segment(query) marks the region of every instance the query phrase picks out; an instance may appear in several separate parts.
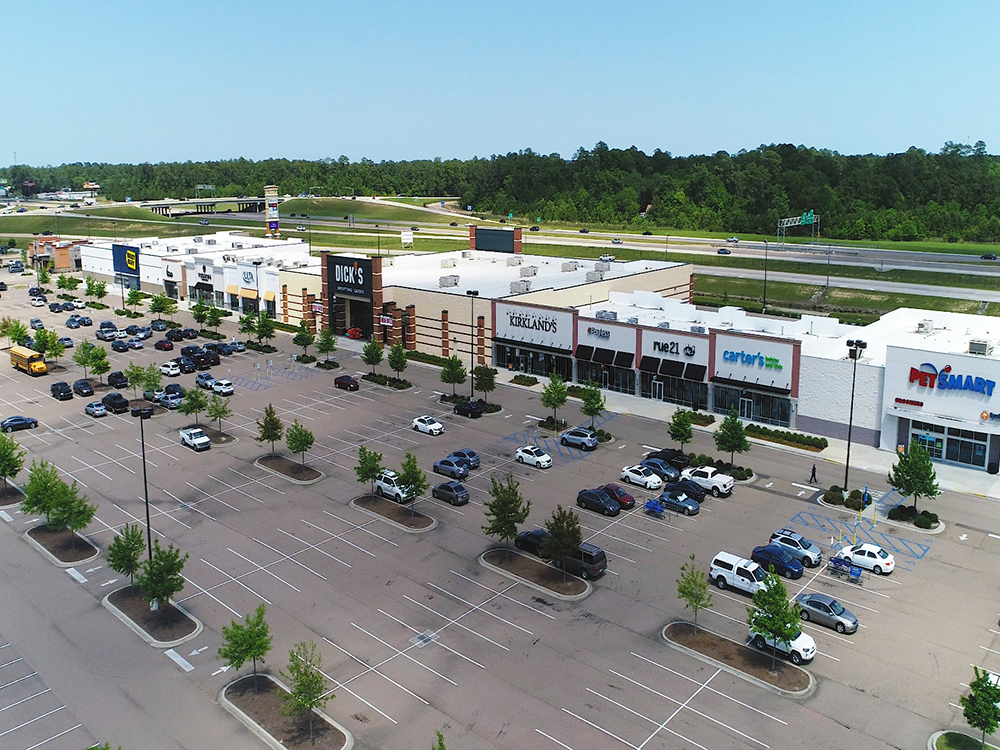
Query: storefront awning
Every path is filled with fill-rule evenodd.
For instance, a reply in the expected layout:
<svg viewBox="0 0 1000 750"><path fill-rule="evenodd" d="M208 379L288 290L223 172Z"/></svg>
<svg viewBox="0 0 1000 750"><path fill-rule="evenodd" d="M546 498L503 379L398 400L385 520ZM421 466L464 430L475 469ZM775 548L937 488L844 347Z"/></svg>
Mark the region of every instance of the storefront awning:
<svg viewBox="0 0 1000 750"><path fill-rule="evenodd" d="M684 363L679 361L665 359L661 361L660 374L666 376L679 378L682 376L684 368Z"/></svg>
<svg viewBox="0 0 1000 750"><path fill-rule="evenodd" d="M214 292L213 284L203 282L199 282L194 285L195 289L203 292L210 293L210 294Z"/></svg>
<svg viewBox="0 0 1000 750"><path fill-rule="evenodd" d="M589 361L593 358L593 347L585 345L577 345L575 356L578 360Z"/></svg>
<svg viewBox="0 0 1000 750"><path fill-rule="evenodd" d="M613 363L615 355L614 350L599 348L595 348L593 357L593 361L600 364L609 365Z"/></svg>
<svg viewBox="0 0 1000 750"><path fill-rule="evenodd" d="M655 357L643 356L640 361L639 370L643 372L656 373L658 372L660 365L660 359Z"/></svg>
<svg viewBox="0 0 1000 750"><path fill-rule="evenodd" d="M252 289L240 288L240 297L247 299L256 300L258 296L257 291Z"/></svg>
<svg viewBox="0 0 1000 750"><path fill-rule="evenodd" d="M232 295L239 296L239 289L238 285L227 285L226 289L226 293Z"/></svg>
<svg viewBox="0 0 1000 750"><path fill-rule="evenodd" d="M709 380L714 383L769 393L773 393L783 395L790 395L790 389L757 383L748 381L744 381L715 376Z"/></svg>
<svg viewBox="0 0 1000 750"><path fill-rule="evenodd" d="M634 354L629 352L619 352L621 351L615 353L614 365L615 367L626 368L631 368L634 360Z"/></svg>
<svg viewBox="0 0 1000 750"><path fill-rule="evenodd" d="M527 342L497 338L492 339L495 344L514 348L525 351L535 351L554 354L560 356L568 357L572 356L572 351L568 349L563 349Z"/></svg>
<svg viewBox="0 0 1000 750"><path fill-rule="evenodd" d="M707 367L703 365L699 365L692 363L687 363L683 379L701 382L705 381L705 378Z"/></svg>
<svg viewBox="0 0 1000 750"><path fill-rule="evenodd" d="M275 301L276 297L275 292L271 291L264 292L264 301Z"/></svg>

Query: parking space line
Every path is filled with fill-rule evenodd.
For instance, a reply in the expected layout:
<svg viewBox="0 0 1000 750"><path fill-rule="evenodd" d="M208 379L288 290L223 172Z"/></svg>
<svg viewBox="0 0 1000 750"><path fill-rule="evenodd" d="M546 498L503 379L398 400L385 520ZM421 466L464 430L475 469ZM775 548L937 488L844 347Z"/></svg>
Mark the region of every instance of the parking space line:
<svg viewBox="0 0 1000 750"><path fill-rule="evenodd" d="M30 696L21 699L15 702L4 707L0 708L0 713L9 709L17 706L27 701L44 694L50 692L50 688L46 688Z"/></svg>
<svg viewBox="0 0 1000 750"><path fill-rule="evenodd" d="M302 591L292 584L278 576L267 568L272 565L282 561L284 557L267 565L263 566L237 552L231 548L226 548L229 552L235 555L244 561L254 566L256 570L263 572L284 584L298 593Z"/></svg>
<svg viewBox="0 0 1000 750"><path fill-rule="evenodd" d="M226 604L187 576L181 574L183 579L197 589L198 589L200 594L204 594L233 614L236 618L241 618L244 616ZM181 603L199 594L195 594L175 601Z"/></svg>
<svg viewBox="0 0 1000 750"><path fill-rule="evenodd" d="M232 485L212 475L206 475L208 479L212 480L222 485L228 489L226 490L231 490L263 505L263 501L242 490L240 487Z"/></svg>
<svg viewBox="0 0 1000 750"><path fill-rule="evenodd" d="M266 484L266 481L273 478L273 475L268 474L262 478L256 478L249 475L245 474L237 469L230 467L230 471L248 480L248 483L254 483L259 484L263 487L280 495L285 495L286 493L281 490Z"/></svg>
<svg viewBox="0 0 1000 750"><path fill-rule="evenodd" d="M294 559L294 555L300 554L301 550L291 555L284 553L277 549L254 537L254 541L277 554L281 555L287 560L312 573L316 576L325 581L329 580L326 577L297 560Z"/></svg>
<svg viewBox="0 0 1000 750"><path fill-rule="evenodd" d="M206 593L222 586L229 582L235 583L263 601L265 603L270 606L272 602L258 592L242 582L241 577L235 577L201 557L201 561L211 568L225 576L229 580L208 588Z"/></svg>
<svg viewBox="0 0 1000 750"><path fill-rule="evenodd" d="M178 497L167 490L161 488L161 491L166 495L170 497L178 503L180 507L174 511L170 511L170 513L178 512L180 510L190 510L202 515L211 520L217 522L217 519L196 506L202 501L195 501L192 503L188 503L182 500Z"/></svg>
<svg viewBox="0 0 1000 750"><path fill-rule="evenodd" d="M106 459L108 462L113 463L124 469L135 476L135 471L129 468L116 459L114 459L99 451L95 449L94 453Z"/></svg>
<svg viewBox="0 0 1000 750"><path fill-rule="evenodd" d="M320 549L320 545L324 544L332 539L332 537L322 542L315 544L310 544L301 550L297 554L310 550L316 551L332 560L350 568L354 567L348 563L325 551ZM303 542L301 538L291 533L277 527L278 532L298 541Z"/></svg>
<svg viewBox="0 0 1000 750"><path fill-rule="evenodd" d="M445 620L446 624L434 632L439 633L449 626L453 624L473 635L474 635L502 649L509 652L509 648L470 628L457 621L475 610L470 610L464 613L458 618L450 618L445 615L422 603L415 600L407 595L403 598ZM518 584L512 584L511 588ZM489 601L497 597L491 597Z"/></svg>
<svg viewBox="0 0 1000 750"><path fill-rule="evenodd" d="M433 641L434 645L444 649L449 652L485 670L485 666L453 648L447 646L438 639ZM382 609L378 609L379 612L414 633L419 635L423 632L388 613Z"/></svg>
<svg viewBox="0 0 1000 750"><path fill-rule="evenodd" d="M34 750L44 745L53 740L57 739L62 736L83 726L79 723L74 726L48 738L25 749L26 750Z"/></svg>
<svg viewBox="0 0 1000 750"><path fill-rule="evenodd" d="M617 735L565 708L561 709L569 715L587 724L627 746L638 750L638 746L625 740ZM708 750L704 748L696 743L692 743L703 750Z"/></svg>
<svg viewBox="0 0 1000 750"><path fill-rule="evenodd" d="M34 718L17 726L11 728L3 732L0 732L0 737L3 737L15 731L58 712L65 709L65 704L59 707Z"/></svg>
<svg viewBox="0 0 1000 750"><path fill-rule="evenodd" d="M194 485L189 482L185 482L185 484L198 492L200 492L205 495L205 499L209 499L214 500L236 512L241 512L240 509L222 500L216 495L214 495L205 490Z"/></svg>
<svg viewBox="0 0 1000 750"><path fill-rule="evenodd" d="M332 517L352 527L350 530L354 530L363 531L390 545L398 547L397 543L372 531L366 527L376 522L375 519L366 520L363 524L356 524L346 520L324 509L323 513Z"/></svg>
<svg viewBox="0 0 1000 750"><path fill-rule="evenodd" d="M145 529L146 525L145 520L130 513L116 503L112 502L112 506L131 519L141 527ZM167 541L167 536L162 532L155 528L150 529L157 536ZM116 530L116 536L118 533Z"/></svg>
<svg viewBox="0 0 1000 750"><path fill-rule="evenodd" d="M512 598L503 593L500 597L512 602L550 619L556 619L553 615L542 611L525 603ZM466 576L450 568L449 572L475 585L483 588L495 594L500 593L493 589Z"/></svg>
<svg viewBox="0 0 1000 750"><path fill-rule="evenodd" d="M352 547L372 557L377 556L373 553L343 537L355 529L352 528L338 534L330 531L316 524L314 524L301 518L299 521L306 525L329 535L329 538L319 544L334 540L342 541Z"/></svg>
<svg viewBox="0 0 1000 750"><path fill-rule="evenodd" d="M399 724L396 720L349 688L345 683L341 683L321 670L317 670L327 679L335 685L334 690L342 689L354 697L373 710L374 710L394 724ZM323 636L323 640L336 648L349 657L364 665L364 662L329 639ZM331 689L328 693L333 692Z"/></svg>
<svg viewBox="0 0 1000 750"><path fill-rule="evenodd" d="M516 628L529 635L533 635L533 632L514 623L490 611L480 608L479 611L492 617L506 624ZM473 603L460 597L433 583L427 581L427 585L439 591L443 594L471 607L476 607Z"/></svg>
<svg viewBox="0 0 1000 750"><path fill-rule="evenodd" d="M575 750L572 747L556 739L550 735L541 730L536 728L535 732L543 736L567 750Z"/></svg>
<svg viewBox="0 0 1000 750"><path fill-rule="evenodd" d="M406 652L410 649L400 650L390 644L377 636L371 633L355 623L351 625L388 648L396 652L396 655L402 656L417 665L457 687L458 683L454 681L437 671L415 659ZM421 700L428 706L429 703L412 692L402 688L408 692Z"/></svg>
<svg viewBox="0 0 1000 750"><path fill-rule="evenodd" d="M3 664L0 664L0 669L4 668L11 665L18 663L22 661L22 657L19 657L15 659L7 662Z"/></svg>
<svg viewBox="0 0 1000 750"><path fill-rule="evenodd" d="M0 690L14 685L31 678L37 676L37 672L31 672L31 673L11 681L0 686Z"/></svg>

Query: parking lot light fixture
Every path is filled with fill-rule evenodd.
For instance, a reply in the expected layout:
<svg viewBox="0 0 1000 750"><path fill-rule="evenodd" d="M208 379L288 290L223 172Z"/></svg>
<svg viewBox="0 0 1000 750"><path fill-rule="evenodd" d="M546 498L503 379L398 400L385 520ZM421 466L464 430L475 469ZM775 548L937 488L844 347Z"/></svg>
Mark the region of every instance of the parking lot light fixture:
<svg viewBox="0 0 1000 750"><path fill-rule="evenodd" d="M131 408L131 413L132 417L139 419L140 429L141 450L143 471L143 480L146 518L148 558L151 562L152 556L151 525L149 505L147 472L143 422L151 417L153 413L153 406L145 406Z"/></svg>
<svg viewBox="0 0 1000 750"><path fill-rule="evenodd" d="M855 390L857 366L857 362L863 355L864 350L867 348L867 343L861 340L847 340L848 351L848 356L853 362L852 386L849 415L849 423L847 441L847 452L845 466L844 494L849 493L849 479L850 457L853 422L853 412L855 396Z"/></svg>
<svg viewBox="0 0 1000 750"><path fill-rule="evenodd" d="M475 329L474 306L474 300L479 294L479 290L467 290L466 293L470 298L470 368L469 372L470 386L470 400L474 399L474 383L475 355Z"/></svg>

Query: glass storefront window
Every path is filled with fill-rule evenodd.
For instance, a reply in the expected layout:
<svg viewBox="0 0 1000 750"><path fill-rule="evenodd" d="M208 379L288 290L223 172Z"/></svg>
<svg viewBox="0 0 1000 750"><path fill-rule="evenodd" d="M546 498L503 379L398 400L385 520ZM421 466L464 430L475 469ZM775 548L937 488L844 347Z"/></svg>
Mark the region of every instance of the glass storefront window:
<svg viewBox="0 0 1000 750"><path fill-rule="evenodd" d="M708 387L707 383L662 375L658 376L642 371L640 379L640 393L642 397L665 401L688 407L695 410L708 408Z"/></svg>
<svg viewBox="0 0 1000 750"><path fill-rule="evenodd" d="M499 369L504 369L536 375L549 376L553 371L560 375L564 380L572 381L572 361L570 357L518 347L504 345L499 343L494 345L494 364Z"/></svg>
<svg viewBox="0 0 1000 750"><path fill-rule="evenodd" d="M712 411L719 414L727 414L734 407L742 419L762 423L786 427L790 425L791 403L790 399L781 395L764 393L725 386L716 385L713 390L713 398Z"/></svg>
<svg viewBox="0 0 1000 750"><path fill-rule="evenodd" d="M623 368L586 361L577 361L577 383L592 383L598 387L617 392L625 393L635 395L635 372L629 368Z"/></svg>

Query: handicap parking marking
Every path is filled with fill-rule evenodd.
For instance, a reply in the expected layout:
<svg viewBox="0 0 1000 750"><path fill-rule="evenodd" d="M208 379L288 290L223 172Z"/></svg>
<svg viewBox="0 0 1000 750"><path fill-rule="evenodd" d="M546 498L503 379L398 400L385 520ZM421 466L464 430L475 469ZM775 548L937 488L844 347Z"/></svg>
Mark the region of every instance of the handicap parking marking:
<svg viewBox="0 0 1000 750"><path fill-rule="evenodd" d="M918 560L923 559L930 550L932 542L928 539L923 543L903 539L900 537L880 532L868 519L863 519L860 524L817 514L810 512L801 512L790 518L790 523L818 529L834 537L852 537L855 532L867 538L864 540L891 550L895 553L914 558Z"/></svg>

